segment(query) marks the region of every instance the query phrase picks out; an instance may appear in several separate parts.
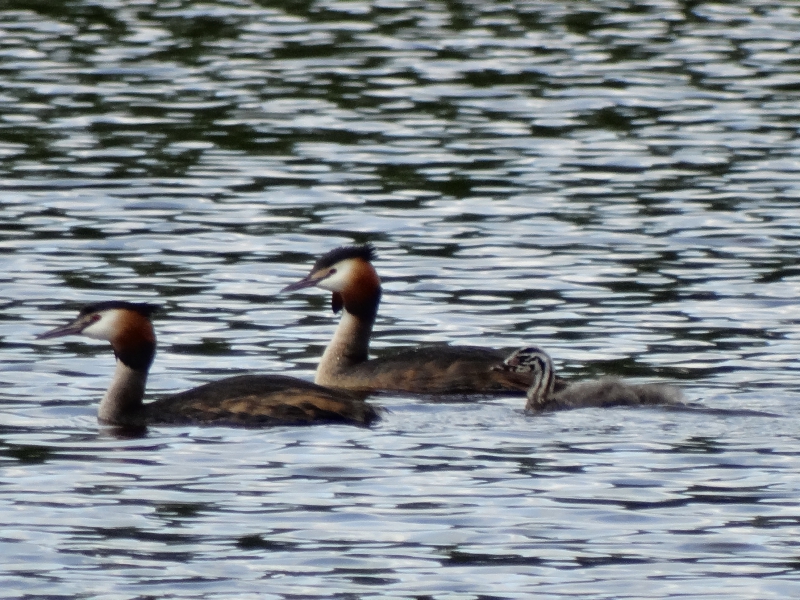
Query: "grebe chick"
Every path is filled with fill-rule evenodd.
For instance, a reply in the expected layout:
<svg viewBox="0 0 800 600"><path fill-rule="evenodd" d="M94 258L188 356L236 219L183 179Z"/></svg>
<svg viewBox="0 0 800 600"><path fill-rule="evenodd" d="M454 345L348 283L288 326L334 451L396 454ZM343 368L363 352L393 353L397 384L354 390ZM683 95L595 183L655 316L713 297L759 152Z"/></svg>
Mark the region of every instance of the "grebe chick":
<svg viewBox="0 0 800 600"><path fill-rule="evenodd" d="M499 371L491 369L508 355L506 351L472 346L449 346L443 344L400 351L384 357L369 359L369 343L381 296L381 283L372 262L375 258L374 248L370 244L335 248L318 259L306 277L284 288L283 292L315 287L332 292L332 306L334 313L342 311L342 317L333 337L323 354L315 374L315 382L320 385L362 391L399 391L423 394L471 394L524 393L530 385L531 377L529 372Z"/></svg>
<svg viewBox="0 0 800 600"><path fill-rule="evenodd" d="M580 382L569 385L558 391L554 391L554 370L551 357L538 347L529 347L515 351L501 364L494 367L500 371L508 371L532 373L532 382L527 394L526 411L547 411L587 407L600 407L642 405L672 405L684 403L683 393L677 388L662 384L628 384L616 378L602 378L596 381Z"/></svg>
<svg viewBox="0 0 800 600"><path fill-rule="evenodd" d="M255 427L278 425L301 425L325 422L337 422L368 425L378 418L376 410L364 401L342 391L331 390L300 379L278 375L240 375L212 382L147 404L143 404L147 375L155 354L156 339L150 316L158 307L150 304L110 301L85 306L72 322L39 335L39 340L77 334L111 342L117 363L113 378L99 406L98 420L107 425L140 427L150 424L213 424Z"/></svg>

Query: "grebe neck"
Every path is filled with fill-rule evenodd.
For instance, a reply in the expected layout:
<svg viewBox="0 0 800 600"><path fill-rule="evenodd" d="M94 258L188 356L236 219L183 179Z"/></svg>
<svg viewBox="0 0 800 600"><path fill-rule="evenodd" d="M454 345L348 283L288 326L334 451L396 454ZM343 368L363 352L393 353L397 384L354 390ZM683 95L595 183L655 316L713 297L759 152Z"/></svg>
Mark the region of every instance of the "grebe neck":
<svg viewBox="0 0 800 600"><path fill-rule="evenodd" d="M120 360L117 360L117 365L111 382L100 404L98 412L98 418L101 422L109 424L143 424L143 399L145 391L147 376L147 370L140 370L132 368Z"/></svg>
<svg viewBox="0 0 800 600"><path fill-rule="evenodd" d="M342 309L342 316L333 337L322 356L315 377L315 383L322 385L335 386L339 376L353 366L368 361L370 338L377 314L381 293L380 286L376 285L368 294L362 293L355 295L334 292L332 302L334 310Z"/></svg>
<svg viewBox="0 0 800 600"><path fill-rule="evenodd" d="M142 425L144 418L143 400L148 372L155 356L156 348L155 335L151 324L147 320L147 327L142 326L125 332L125 335L115 336L111 341L117 364L112 380L102 400L98 410L98 418L102 423Z"/></svg>

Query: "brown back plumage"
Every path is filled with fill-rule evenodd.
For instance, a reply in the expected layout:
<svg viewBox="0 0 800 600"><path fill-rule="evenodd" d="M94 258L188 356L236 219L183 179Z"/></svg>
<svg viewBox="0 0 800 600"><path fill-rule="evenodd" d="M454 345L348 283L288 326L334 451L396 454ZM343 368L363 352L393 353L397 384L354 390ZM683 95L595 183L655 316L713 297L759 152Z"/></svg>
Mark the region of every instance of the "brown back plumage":
<svg viewBox="0 0 800 600"><path fill-rule="evenodd" d="M483 394L524 393L530 385L530 374L511 371L498 371L491 368L503 360L507 352L481 347L463 346L433 345L398 351L354 365L338 376L336 385L348 389L371 391L383 390L425 394Z"/></svg>
<svg viewBox="0 0 800 600"><path fill-rule="evenodd" d="M147 423L196 423L233 425L251 427L261 427L269 425L305 425L313 423L352 423L368 426L379 419L378 411L360 397L340 391L333 390L291 377L276 375L242 375L208 383L188 391L170 396L145 405Z"/></svg>

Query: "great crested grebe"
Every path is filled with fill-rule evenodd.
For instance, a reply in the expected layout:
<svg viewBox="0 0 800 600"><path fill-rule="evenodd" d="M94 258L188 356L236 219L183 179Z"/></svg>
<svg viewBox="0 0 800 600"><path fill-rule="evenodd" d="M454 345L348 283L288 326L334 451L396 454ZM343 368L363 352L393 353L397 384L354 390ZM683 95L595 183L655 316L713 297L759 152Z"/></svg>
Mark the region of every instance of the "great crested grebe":
<svg viewBox="0 0 800 600"><path fill-rule="evenodd" d="M140 427L150 424L219 424L255 427L277 425L300 425L327 422L337 422L368 425L378 418L376 410L366 402L343 391L331 390L300 379L278 375L240 375L219 380L143 405L147 375L156 351L156 339L150 316L158 307L150 304L110 301L85 306L72 322L39 335L40 340L76 334L110 342L115 353L117 364L112 381L99 406L98 418L103 424Z"/></svg>
<svg viewBox="0 0 800 600"><path fill-rule="evenodd" d="M524 393L530 385L531 376L529 372L500 371L491 369L509 354L505 351L481 347L440 345L413 348L370 360L368 356L370 338L381 296L381 282L371 262L376 258L373 247L368 244L338 247L317 259L308 276L284 288L284 292L316 287L332 292L332 306L334 313L342 311L341 320L319 363L315 378L316 384L345 389L367 391L400 391L423 394L471 394Z"/></svg>
<svg viewBox="0 0 800 600"><path fill-rule="evenodd" d="M515 351L500 364L494 367L497 371L506 372L530 373L533 379L527 393L526 411L547 411L587 407L599 407L645 405L684 405L684 398L681 390L672 386L661 384L628 384L616 378L608 377L593 381L574 383L554 392L554 370L551 357L538 347L529 347Z"/></svg>

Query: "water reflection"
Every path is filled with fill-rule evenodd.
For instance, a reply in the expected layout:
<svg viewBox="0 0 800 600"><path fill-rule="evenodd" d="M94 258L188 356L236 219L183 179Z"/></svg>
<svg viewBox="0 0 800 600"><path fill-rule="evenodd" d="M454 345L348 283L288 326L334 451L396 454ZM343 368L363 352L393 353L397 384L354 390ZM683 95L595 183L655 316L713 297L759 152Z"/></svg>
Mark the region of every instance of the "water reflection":
<svg viewBox="0 0 800 600"><path fill-rule="evenodd" d="M10 595L75 596L97 588L128 596L230 597L357 595L499 597L542 595L793 597L798 560L792 552L797 526L797 245L796 48L800 29L795 7L771 3L536 3L176 2L6 3L0 19L0 247L3 257L0 292L0 504L4 584ZM538 343L574 378L616 373L626 377L677 380L704 410L580 411L531 418L511 397L468 404L429 404L391 395L378 398L391 412L374 432L339 427L261 432L190 428L158 428L139 440L119 438L96 424L95 411L112 365L106 347L89 343L39 344L32 338L90 301L154 299L165 307L157 322L162 347L148 383L156 395L244 371L289 371L309 378L336 322L321 296L276 296L320 254L343 243L375 242L385 291L375 334L375 354L390 347L440 341L501 347Z"/></svg>

